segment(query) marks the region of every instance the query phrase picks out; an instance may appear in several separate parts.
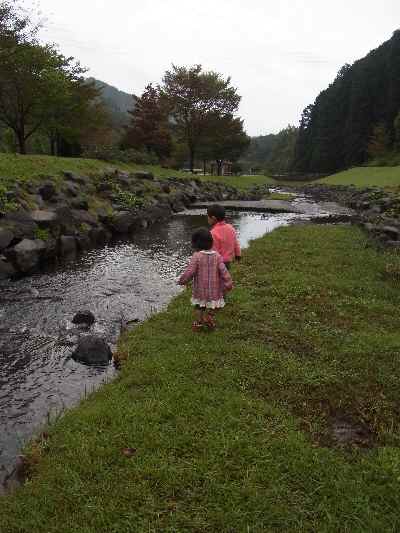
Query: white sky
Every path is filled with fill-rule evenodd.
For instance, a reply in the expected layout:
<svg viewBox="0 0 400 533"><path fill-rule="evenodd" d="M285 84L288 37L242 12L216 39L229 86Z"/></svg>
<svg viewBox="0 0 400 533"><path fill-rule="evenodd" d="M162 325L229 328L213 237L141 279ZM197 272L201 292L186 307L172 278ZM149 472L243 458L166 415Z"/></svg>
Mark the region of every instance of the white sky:
<svg viewBox="0 0 400 533"><path fill-rule="evenodd" d="M245 127L250 135L274 133L291 123L297 125L304 107L313 102L318 93L329 85L342 65L360 58L389 38L394 30L400 28L400 0L394 0L168 0L39 0L40 8L47 21L47 29L41 33L46 41L58 43L63 54L74 56L90 69L88 74L130 93L140 94L149 82L158 83L171 64L190 66L199 63L207 70L215 70L230 78L242 97L240 114L245 120ZM33 0L25 0L27 7L38 4Z"/></svg>

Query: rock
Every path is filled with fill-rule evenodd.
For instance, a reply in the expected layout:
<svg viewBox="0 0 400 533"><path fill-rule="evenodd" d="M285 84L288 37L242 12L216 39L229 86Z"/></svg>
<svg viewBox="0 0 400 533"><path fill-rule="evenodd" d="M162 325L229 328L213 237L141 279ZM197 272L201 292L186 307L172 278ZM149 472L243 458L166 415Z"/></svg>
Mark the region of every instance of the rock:
<svg viewBox="0 0 400 533"><path fill-rule="evenodd" d="M79 197L71 201L71 207L74 209L79 210L83 210L87 211L89 209L89 205L87 199L83 197Z"/></svg>
<svg viewBox="0 0 400 533"><path fill-rule="evenodd" d="M75 256L77 252L77 243L75 237L71 236L66 236L64 235L60 237L59 242L59 254L65 257L71 256Z"/></svg>
<svg viewBox="0 0 400 533"><path fill-rule="evenodd" d="M72 323L77 324L86 324L90 326L96 321L94 314L90 311L88 310L84 310L77 313L76 313L72 320Z"/></svg>
<svg viewBox="0 0 400 533"><path fill-rule="evenodd" d="M18 270L24 273L27 273L35 269L38 265L42 254L46 248L46 243L43 241L38 239L32 240L28 239L24 239L15 246L12 251L13 256Z"/></svg>
<svg viewBox="0 0 400 533"><path fill-rule="evenodd" d="M0 228L0 250L2 250L8 247L14 238L14 235L12 231L8 229L4 228Z"/></svg>
<svg viewBox="0 0 400 533"><path fill-rule="evenodd" d="M105 181L97 184L96 187L97 192L112 192L113 190L112 184L110 183L111 182Z"/></svg>
<svg viewBox="0 0 400 533"><path fill-rule="evenodd" d="M73 182L77 183L81 185L86 185L88 180L87 179L86 177L80 176L72 172L68 171L64 171L63 174L67 179Z"/></svg>
<svg viewBox="0 0 400 533"><path fill-rule="evenodd" d="M12 276L16 273L16 271L12 265L7 259L4 255L0 255L0 279L6 279Z"/></svg>
<svg viewBox="0 0 400 533"><path fill-rule="evenodd" d="M76 231L76 225L73 212L70 208L63 206L64 207L59 207L55 209L56 215L57 213L60 229L60 233L66 235L74 235Z"/></svg>
<svg viewBox="0 0 400 533"><path fill-rule="evenodd" d="M35 232L38 226L33 220L30 214L26 211L20 210L21 211L9 212L3 217L2 222L5 228L13 232L14 238L20 240L26 238L33 239L35 235Z"/></svg>
<svg viewBox="0 0 400 533"><path fill-rule="evenodd" d="M79 338L78 345L75 351L73 352L72 357L75 361L90 365L107 365L112 358L112 353L109 346L104 339L93 335L86 335Z"/></svg>
<svg viewBox="0 0 400 533"><path fill-rule="evenodd" d="M96 217L90 213L86 211L82 210L72 210L72 214L75 221L79 224L86 224L90 226L97 226L98 222Z"/></svg>
<svg viewBox="0 0 400 533"><path fill-rule="evenodd" d="M40 187L38 191L42 198L46 201L50 200L53 197L57 194L56 188L52 182L46 182Z"/></svg>
<svg viewBox="0 0 400 533"><path fill-rule="evenodd" d="M393 240L398 240L399 238L400 233L400 229L396 227L388 226L383 226L380 230Z"/></svg>
<svg viewBox="0 0 400 533"><path fill-rule="evenodd" d="M123 211L118 213L113 217L111 223L110 221L110 226L113 231L120 234L125 234L130 232L137 223L137 216L132 213L125 211Z"/></svg>
<svg viewBox="0 0 400 533"><path fill-rule="evenodd" d="M32 220L41 228L52 228L58 224L58 217L56 212L47 210L37 210L30 213Z"/></svg>
<svg viewBox="0 0 400 533"><path fill-rule="evenodd" d="M64 186L63 190L67 196L74 197L78 196L80 190L78 186L74 183L70 182L66 182Z"/></svg>
<svg viewBox="0 0 400 533"><path fill-rule="evenodd" d="M79 251L84 252L88 250L92 247L92 244L90 239L88 235L77 235L79 236L75 237L76 241Z"/></svg>
<svg viewBox="0 0 400 533"><path fill-rule="evenodd" d="M153 173L145 171L138 171L133 173L133 177L137 179L146 180L154 180L154 176Z"/></svg>
<svg viewBox="0 0 400 533"><path fill-rule="evenodd" d="M104 228L96 227L94 227L89 230L88 236L91 242L92 242L97 245L102 246L106 244L111 240L112 236L113 235Z"/></svg>

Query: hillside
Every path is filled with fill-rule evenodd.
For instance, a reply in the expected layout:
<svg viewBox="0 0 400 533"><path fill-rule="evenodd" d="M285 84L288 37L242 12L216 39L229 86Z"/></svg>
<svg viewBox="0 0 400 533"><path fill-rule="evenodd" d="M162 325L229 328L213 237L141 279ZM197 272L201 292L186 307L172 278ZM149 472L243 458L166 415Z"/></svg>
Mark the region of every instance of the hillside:
<svg viewBox="0 0 400 533"><path fill-rule="evenodd" d="M97 88L101 90L102 99L106 107L111 114L114 125L118 127L126 125L129 120L129 116L128 111L133 109L135 104L135 96L122 91L102 81L92 78L88 78L88 81L94 82Z"/></svg>
<svg viewBox="0 0 400 533"><path fill-rule="evenodd" d="M330 86L319 94L314 103L308 106L303 112L301 120L298 140L296 146L294 167L301 172L332 172L352 166L359 166L376 154L370 154L369 145L373 139L375 151L398 150L400 141L400 30L397 30L389 40L352 65L345 64L339 71L336 78Z"/></svg>

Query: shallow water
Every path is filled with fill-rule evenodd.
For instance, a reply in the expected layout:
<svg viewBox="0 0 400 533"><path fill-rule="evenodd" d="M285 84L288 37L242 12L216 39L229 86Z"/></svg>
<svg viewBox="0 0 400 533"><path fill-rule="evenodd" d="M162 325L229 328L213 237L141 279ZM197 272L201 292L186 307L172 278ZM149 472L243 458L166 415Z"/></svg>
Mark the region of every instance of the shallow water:
<svg viewBox="0 0 400 533"><path fill-rule="evenodd" d="M122 322L144 319L164 307L181 289L175 283L176 275L183 270L191 253L190 238L193 229L207 224L205 214L198 211L190 211L135 235L131 240L119 242L101 249L94 250L74 261L67 263L45 273L0 285L0 483L11 469L24 443L48 421L114 376L116 371L112 364L104 368L87 367L72 360L70 356L73 350L74 331L70 320L79 309L89 309L97 316L94 330L102 335L112 344L116 343ZM239 233L241 245L245 248L251 240L301 217L293 214L271 215L236 213L229 217Z"/></svg>

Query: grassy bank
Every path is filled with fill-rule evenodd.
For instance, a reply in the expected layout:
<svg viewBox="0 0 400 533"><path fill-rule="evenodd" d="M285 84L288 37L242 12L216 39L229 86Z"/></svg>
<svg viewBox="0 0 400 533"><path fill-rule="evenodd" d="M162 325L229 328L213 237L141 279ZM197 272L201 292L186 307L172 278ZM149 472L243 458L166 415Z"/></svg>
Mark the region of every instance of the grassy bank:
<svg viewBox="0 0 400 533"><path fill-rule="evenodd" d="M331 185L348 185L352 184L361 187L375 186L382 187L396 188L400 187L400 166L396 166L394 167L357 167L330 176L317 181L317 183L323 183Z"/></svg>
<svg viewBox="0 0 400 533"><path fill-rule="evenodd" d="M219 329L213 334L192 334L188 291L171 303L167 312L154 317L121 340L120 354L129 357L118 380L108 385L66 415L32 449L37 462L33 479L15 495L0 500L1 532L77 532L81 533L176 532L318 531L387 532L400 530L398 479L400 475L398 357L400 341L400 264L399 257L376 252L357 228L344 227L299 226L281 229L253 243L241 263L232 271L237 285L219 319ZM332 430L348 427L350 442L340 447Z"/></svg>
<svg viewBox="0 0 400 533"><path fill-rule="evenodd" d="M112 163L93 159L75 158L68 158L47 156L27 155L0 153L0 179L21 180L26 180L46 176L55 176L59 175L66 170L87 175L95 174L111 168L114 168L126 171L147 170L152 171L156 177L165 177L173 175L185 177L190 175L186 173L163 168L159 166L150 165L128 164L118 162Z"/></svg>

